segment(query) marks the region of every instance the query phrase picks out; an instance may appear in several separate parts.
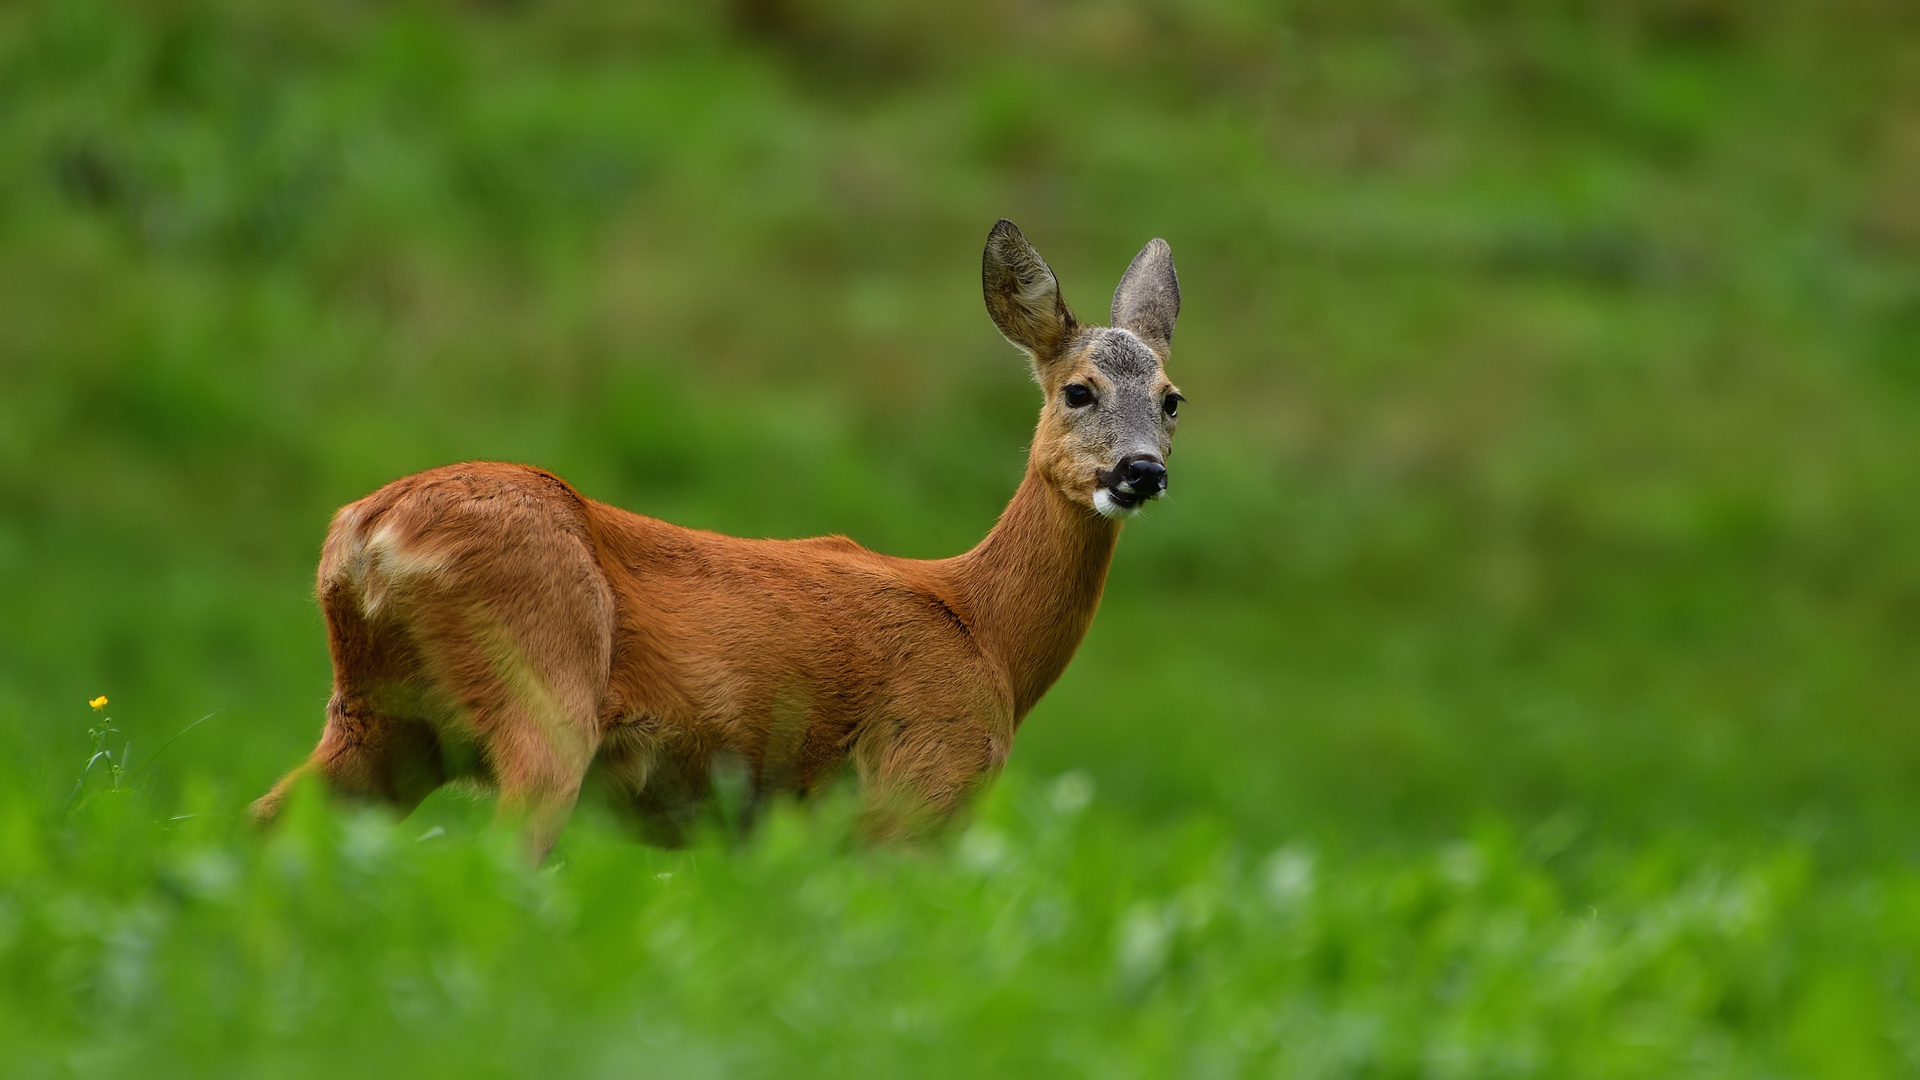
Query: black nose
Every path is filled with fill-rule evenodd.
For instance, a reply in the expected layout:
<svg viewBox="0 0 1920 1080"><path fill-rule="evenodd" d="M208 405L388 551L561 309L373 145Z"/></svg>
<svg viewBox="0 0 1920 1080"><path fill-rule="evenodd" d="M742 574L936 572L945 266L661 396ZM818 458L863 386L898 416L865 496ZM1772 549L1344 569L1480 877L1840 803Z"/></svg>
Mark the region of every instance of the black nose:
<svg viewBox="0 0 1920 1080"><path fill-rule="evenodd" d="M1130 487L1133 494L1141 498L1153 498L1167 487L1167 470L1159 460L1149 456L1141 456L1125 463L1121 471L1121 482Z"/></svg>

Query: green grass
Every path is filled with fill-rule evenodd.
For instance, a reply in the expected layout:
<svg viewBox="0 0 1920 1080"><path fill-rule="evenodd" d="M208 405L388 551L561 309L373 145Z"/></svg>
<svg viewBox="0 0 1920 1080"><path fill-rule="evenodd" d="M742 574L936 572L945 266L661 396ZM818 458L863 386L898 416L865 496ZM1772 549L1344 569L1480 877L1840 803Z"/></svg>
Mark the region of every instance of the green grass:
<svg viewBox="0 0 1920 1080"><path fill-rule="evenodd" d="M158 825L135 799L97 799L77 818L36 829L16 818L0 852L9 885L0 1025L16 1075L337 1075L341 1073L497 1075L988 1075L1624 1076L1905 1075L1920 1066L1920 1016L1909 981L1920 946L1920 870L1833 866L1811 832L1745 848L1677 836L1632 847L1592 843L1579 822L1556 816L1522 834L1492 822L1462 840L1381 851L1321 850L1306 836L1269 851L1251 850L1215 825L1150 825L1108 806L1082 772L1044 785L1010 777L949 851L860 853L849 843L851 800L776 813L740 845L716 830L689 852L640 848L594 820L574 826L548 869L527 871L517 844L482 830L485 808L442 799L408 822L330 813L317 798L302 803L286 831L264 845L202 817Z"/></svg>
<svg viewBox="0 0 1920 1080"><path fill-rule="evenodd" d="M7 973L0 1023L18 1074L336 1075L343 1071L477 1075L713 1075L870 1074L1555 1076L1902 1075L1920 1066L1920 1017L1909 980L1920 945L1920 870L1825 866L1810 834L1743 849L1675 838L1631 848L1587 844L1579 823L1555 817L1522 834L1492 822L1465 839L1380 852L1321 851L1307 838L1253 852L1216 827L1148 825L1106 806L1083 773L1038 786L1016 774L947 852L859 853L848 843L849 801L776 814L739 847L716 832L690 852L640 848L601 825L576 825L548 870L528 872L516 844L482 833L483 808L441 803L403 825L305 803L285 833L263 845L197 818L159 826L132 800L100 800L78 819L5 837Z"/></svg>
<svg viewBox="0 0 1920 1080"><path fill-rule="evenodd" d="M1360 3L1002 3L941 10L875 3L266 5L240 0L46 1L0 7L0 1071L37 1075L359 1072L1424 1076L1896 1076L1918 1072L1920 714L1920 22L1899 2ZM1102 611L1076 662L1020 732L1009 774L962 836L916 854L853 849L838 800L673 854L627 842L586 806L544 872L503 862L485 805L442 794L403 824L306 803L285 833L257 839L230 819L313 744L329 677L310 575L330 511L404 472L470 457L539 462L596 497L685 524L756 536L841 532L893 554L945 556L976 542L1011 493L1038 401L980 306L976 258L990 222L1017 219L1090 317L1145 238L1172 241L1186 301L1171 369L1188 397L1168 499L1127 527ZM69 813L102 693L139 763L202 715L119 795L98 766Z"/></svg>

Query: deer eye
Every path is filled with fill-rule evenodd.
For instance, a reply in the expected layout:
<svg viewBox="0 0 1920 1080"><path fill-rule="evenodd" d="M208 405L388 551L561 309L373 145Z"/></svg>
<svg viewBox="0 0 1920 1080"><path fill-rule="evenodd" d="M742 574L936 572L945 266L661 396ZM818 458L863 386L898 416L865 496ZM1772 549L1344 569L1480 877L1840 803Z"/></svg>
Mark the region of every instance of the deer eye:
<svg viewBox="0 0 1920 1080"><path fill-rule="evenodd" d="M1090 388L1082 384L1076 383L1071 383L1064 387L1064 399L1069 408L1082 408L1092 404L1094 400L1094 395Z"/></svg>
<svg viewBox="0 0 1920 1080"><path fill-rule="evenodd" d="M1176 417L1179 404L1186 399L1178 391L1167 394L1163 401L1163 410L1166 416L1170 418Z"/></svg>

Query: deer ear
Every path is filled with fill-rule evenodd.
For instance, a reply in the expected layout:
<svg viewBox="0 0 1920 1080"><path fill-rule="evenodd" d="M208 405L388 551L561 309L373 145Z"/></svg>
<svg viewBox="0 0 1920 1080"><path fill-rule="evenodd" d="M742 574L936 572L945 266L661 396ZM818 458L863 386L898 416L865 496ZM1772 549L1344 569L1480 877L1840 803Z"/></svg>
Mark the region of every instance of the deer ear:
<svg viewBox="0 0 1920 1080"><path fill-rule="evenodd" d="M1054 358L1067 346L1077 325L1062 297L1055 275L1013 222L1002 219L990 231L983 257L983 289L986 306L993 321L1007 339L1027 352L1038 367Z"/></svg>
<svg viewBox="0 0 1920 1080"><path fill-rule="evenodd" d="M1170 248L1165 240L1157 238L1149 242L1132 261L1115 291L1111 315L1112 325L1131 331L1164 357L1169 351L1180 306L1180 292Z"/></svg>

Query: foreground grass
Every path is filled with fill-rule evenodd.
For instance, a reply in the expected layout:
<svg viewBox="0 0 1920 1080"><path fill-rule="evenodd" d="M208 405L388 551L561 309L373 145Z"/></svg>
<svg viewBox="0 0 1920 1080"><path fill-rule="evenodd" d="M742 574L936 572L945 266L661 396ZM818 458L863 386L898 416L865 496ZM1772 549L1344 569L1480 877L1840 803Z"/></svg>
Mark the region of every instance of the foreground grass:
<svg viewBox="0 0 1920 1080"><path fill-rule="evenodd" d="M1203 823L1144 831L1096 798L1084 774L1044 782L1009 776L965 833L936 851L861 853L849 845L843 803L779 811L739 845L715 833L688 852L645 849L587 817L570 829L552 866L529 872L483 825L487 807L442 797L407 822L337 813L310 797L279 836L263 842L215 816L159 822L138 796L99 798L67 820L21 812L0 816L0 1038L11 1075L502 1075L905 1075L1662 1076L1899 1075L1920 1065L1920 1018L1908 984L1920 952L1920 873L1901 865L1828 866L1810 837L1737 848L1684 838L1612 849L1559 818L1522 833L1492 822L1464 841L1392 851L1319 851L1311 837L1255 852Z"/></svg>

